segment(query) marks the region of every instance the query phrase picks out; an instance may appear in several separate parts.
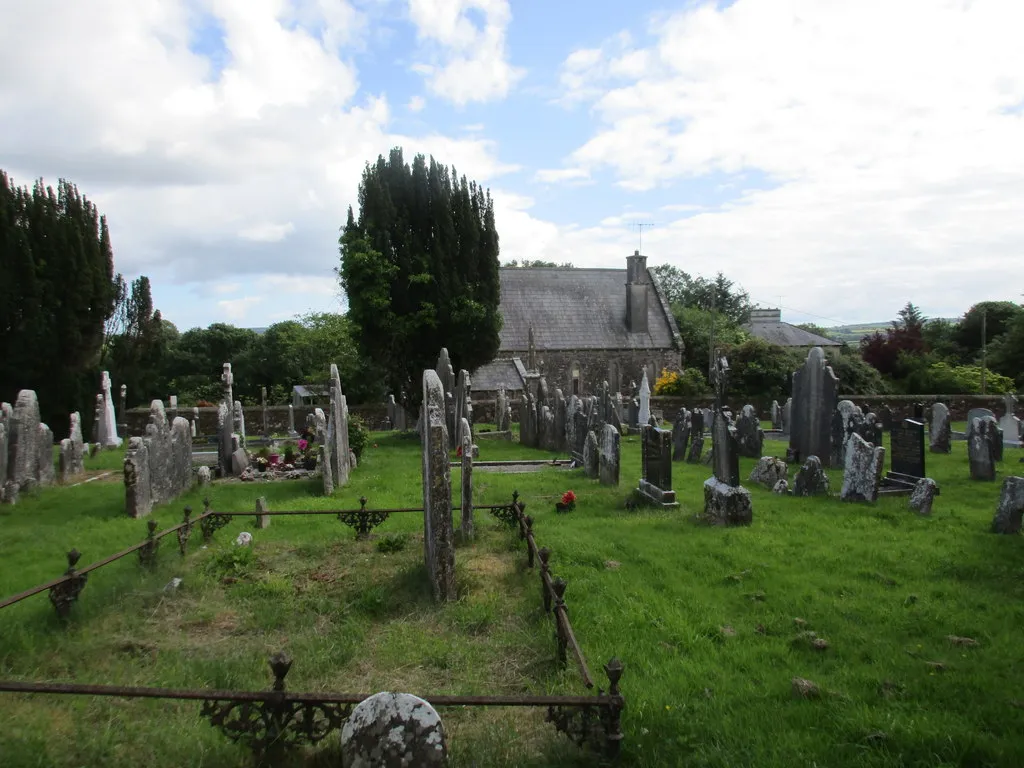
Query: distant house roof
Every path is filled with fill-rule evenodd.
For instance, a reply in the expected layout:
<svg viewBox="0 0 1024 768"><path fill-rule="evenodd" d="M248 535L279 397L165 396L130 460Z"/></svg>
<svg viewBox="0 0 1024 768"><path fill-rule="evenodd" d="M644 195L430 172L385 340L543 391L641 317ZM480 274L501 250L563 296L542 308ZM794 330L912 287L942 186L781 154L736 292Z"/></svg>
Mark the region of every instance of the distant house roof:
<svg viewBox="0 0 1024 768"><path fill-rule="evenodd" d="M803 329L781 321L781 309L756 309L751 312L750 320L746 326L748 331L755 337L776 345L784 347L829 347L842 346L840 342L809 332Z"/></svg>
<svg viewBox="0 0 1024 768"><path fill-rule="evenodd" d="M524 351L528 349L529 329L533 327L536 349L541 350L604 349L666 349L680 346L679 332L667 303L647 269L650 290L648 297L648 331L629 332L626 325L626 293L627 273L626 269L528 268L502 268L500 272L501 288L500 308L504 321L500 337L500 351Z"/></svg>
<svg viewBox="0 0 1024 768"><path fill-rule="evenodd" d="M293 394L301 398L310 397L324 397L329 395L329 388L323 385L309 384L304 385L293 385Z"/></svg>
<svg viewBox="0 0 1024 768"><path fill-rule="evenodd" d="M522 391L525 387L525 368L519 358L496 359L476 369L471 375L471 384L473 392L486 391L496 391L501 388L510 391Z"/></svg>

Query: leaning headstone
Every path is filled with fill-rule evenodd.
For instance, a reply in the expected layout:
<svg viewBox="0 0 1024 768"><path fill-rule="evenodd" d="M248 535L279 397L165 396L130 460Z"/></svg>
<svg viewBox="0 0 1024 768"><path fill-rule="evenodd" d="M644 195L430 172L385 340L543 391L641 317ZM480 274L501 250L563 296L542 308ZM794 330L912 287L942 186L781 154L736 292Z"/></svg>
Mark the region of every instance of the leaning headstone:
<svg viewBox="0 0 1024 768"><path fill-rule="evenodd" d="M690 436L691 422L691 418L690 411L684 407L679 409L673 422L672 433L672 440L673 444L672 461L684 461Z"/></svg>
<svg viewBox="0 0 1024 768"><path fill-rule="evenodd" d="M991 528L994 533L1009 534L1020 534L1022 525L1022 516L1024 516L1024 478L1012 476L1005 478L1001 489L1000 500Z"/></svg>
<svg viewBox="0 0 1024 768"><path fill-rule="evenodd" d="M765 456L760 459L752 471L748 479L751 482L757 483L767 488L774 488L780 480L786 480L788 476L788 466L785 461L779 458L771 456Z"/></svg>
<svg viewBox="0 0 1024 768"><path fill-rule="evenodd" d="M922 516L930 516L931 514L934 497L938 494L938 485L933 479L925 477L918 480L909 498L909 508L915 511Z"/></svg>
<svg viewBox="0 0 1024 768"><path fill-rule="evenodd" d="M793 374L792 381L793 396L792 413L792 424L790 434L790 457L795 460L803 461L809 456L825 457L827 462L831 455L832 416L837 404L838 380L827 363L823 350L816 346L808 354L804 366Z"/></svg>
<svg viewBox="0 0 1024 768"><path fill-rule="evenodd" d="M671 432L659 429L650 425L644 425L641 430L641 478L638 485L637 491L650 502L663 507L679 507L672 484L672 449Z"/></svg>
<svg viewBox="0 0 1024 768"><path fill-rule="evenodd" d="M762 457L764 435L757 412L751 404L743 407L735 425L738 455L750 458L758 458Z"/></svg>
<svg viewBox="0 0 1024 768"><path fill-rule="evenodd" d="M39 486L46 486L53 485L56 479L53 455L53 433L46 424L40 424L38 428L39 432L37 446L38 451L36 469L36 480Z"/></svg>
<svg viewBox="0 0 1024 768"><path fill-rule="evenodd" d="M595 432L589 430L586 435L583 452L583 464L586 477L593 479L599 478L599 444Z"/></svg>
<svg viewBox="0 0 1024 768"><path fill-rule="evenodd" d="M606 423L603 428L600 448L599 467L599 480L602 485L618 485L620 474L620 432L615 426Z"/></svg>
<svg viewBox="0 0 1024 768"><path fill-rule="evenodd" d="M461 536L463 541L471 541L474 537L473 503L473 486L472 482L473 456L471 432L468 420L463 418L461 428L462 439L461 472Z"/></svg>
<svg viewBox="0 0 1024 768"><path fill-rule="evenodd" d="M133 518L139 518L150 514L153 506L153 496L150 481L150 465L147 445L144 437L131 437L129 441L128 449L124 460L124 476L126 513Z"/></svg>
<svg viewBox="0 0 1024 768"><path fill-rule="evenodd" d="M269 508L266 497L258 497L255 503L256 529L264 529L269 527L271 523L271 516L268 514Z"/></svg>
<svg viewBox="0 0 1024 768"><path fill-rule="evenodd" d="M435 600L440 601L456 600L455 561L451 508L451 480L443 386L435 371L425 370L423 374L423 411L424 425L422 443L422 468L424 523L424 553L427 571Z"/></svg>
<svg viewBox="0 0 1024 768"><path fill-rule="evenodd" d="M844 501L862 501L873 502L877 500L884 465L885 449L881 446L875 446L863 439L860 434L855 432L850 435L845 453L846 454L843 484L841 488L840 498Z"/></svg>
<svg viewBox="0 0 1024 768"><path fill-rule="evenodd" d="M648 424L651 415L650 408L650 400L651 392L645 367L640 386L639 395L638 425L641 427Z"/></svg>
<svg viewBox="0 0 1024 768"><path fill-rule="evenodd" d="M932 405L930 429L930 451L934 453L950 453L952 436L949 410L947 406L939 401Z"/></svg>
<svg viewBox="0 0 1024 768"><path fill-rule="evenodd" d="M968 451L970 474L971 478L976 480L995 481L996 444L1000 441L997 432L997 425L995 419L991 417L974 418L969 427L970 437L968 443Z"/></svg>
<svg viewBox="0 0 1024 768"><path fill-rule="evenodd" d="M827 495L829 490L829 478L822 468L821 463L817 456L810 456L804 463L794 479L793 488L793 495L800 496Z"/></svg>
<svg viewBox="0 0 1024 768"><path fill-rule="evenodd" d="M444 731L438 714L429 703L411 694L382 692L365 699L354 708L341 730L341 764L350 768L389 768L393 767L430 768L447 765L447 749Z"/></svg>
<svg viewBox="0 0 1024 768"><path fill-rule="evenodd" d="M36 393L32 390L21 390L18 394L11 417L7 422L9 430L7 434L8 448L8 478L20 491L34 488L38 481L38 463L40 432L40 413Z"/></svg>

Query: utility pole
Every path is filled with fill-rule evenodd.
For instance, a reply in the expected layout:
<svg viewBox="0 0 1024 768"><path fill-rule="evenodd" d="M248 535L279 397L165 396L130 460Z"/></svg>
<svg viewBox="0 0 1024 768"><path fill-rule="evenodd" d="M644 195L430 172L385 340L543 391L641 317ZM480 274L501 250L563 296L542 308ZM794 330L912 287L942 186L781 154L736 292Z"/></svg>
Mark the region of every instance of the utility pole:
<svg viewBox="0 0 1024 768"><path fill-rule="evenodd" d="M982 344L982 359L981 382L981 395L987 394L986 389L986 373L987 351L986 332L987 308L983 307L982 320L981 340Z"/></svg>

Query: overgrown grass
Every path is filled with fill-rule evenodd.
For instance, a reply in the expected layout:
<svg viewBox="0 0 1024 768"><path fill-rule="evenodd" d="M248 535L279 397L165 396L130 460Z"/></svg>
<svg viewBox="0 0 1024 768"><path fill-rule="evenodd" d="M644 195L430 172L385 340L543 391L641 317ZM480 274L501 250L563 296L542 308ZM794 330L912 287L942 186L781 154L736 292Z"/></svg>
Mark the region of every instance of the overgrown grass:
<svg viewBox="0 0 1024 768"><path fill-rule="evenodd" d="M955 443L952 456L927 455L928 472L943 488L929 520L907 511L905 498L884 499L873 505L781 497L753 486L754 525L739 529L714 529L698 524L706 466L673 465L680 509L628 512L623 503L639 474L639 439L623 438L622 486L608 489L574 471L549 469L530 474L473 473L477 504L500 503L518 488L540 543L553 549L552 571L567 580L570 615L595 677L613 654L625 661L624 765L1014 766L1024 764L1024 663L1019 640L1024 618L1024 539L988 533L1001 484L969 481L964 442ZM394 514L369 542L359 542L331 516L274 518L270 528L256 532L248 518L236 519L204 550L197 530L185 561L166 539L155 572L142 571L131 557L93 574L68 627L62 628L43 594L4 610L0 630L0 674L9 678L168 686L263 689L270 683L265 657L283 647L296 659L287 683L292 690L492 693L581 691L574 668L555 667L551 621L542 615L536 574L526 570L522 543L478 512L478 542L457 550L460 601L438 608L428 599L422 565L422 517ZM6 726L0 733L2 765L246 765L247 755L199 719L194 704L2 695ZM17 507L0 508L0 596L59 575L65 550L76 545L87 563L142 539L146 522L123 518L123 488L118 479L24 496ZM224 483L207 489L215 509L248 509L264 494L272 509L356 507L365 493L371 507L419 506L421 499L418 441L376 433L351 483L327 500L315 481L268 484ZM537 711L443 710L456 765L588 765L594 758L566 745ZM509 442L480 440L481 460L550 456ZM162 528L177 522L184 504L202 509L199 490L154 514ZM824 692L816 701L793 697L791 678L809 678ZM234 553L230 541L244 528L256 536L252 554ZM569 488L579 496L575 512L556 516L553 503ZM338 755L323 748L296 761L325 766ZM1017 474L1022 450L1007 449L1001 472ZM949 635L973 638L976 647L952 645ZM174 575L185 580L177 592L162 591ZM815 650L807 632L827 640L828 649ZM781 456L785 443L767 442L765 448ZM744 478L755 462L742 460ZM831 472L834 491L842 473Z"/></svg>

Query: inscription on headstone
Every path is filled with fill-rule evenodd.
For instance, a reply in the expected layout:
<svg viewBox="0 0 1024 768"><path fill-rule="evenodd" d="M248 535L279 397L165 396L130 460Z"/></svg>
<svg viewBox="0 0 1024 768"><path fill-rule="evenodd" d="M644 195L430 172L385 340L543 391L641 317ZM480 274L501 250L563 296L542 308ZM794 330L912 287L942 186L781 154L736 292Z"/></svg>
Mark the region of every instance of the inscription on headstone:
<svg viewBox="0 0 1024 768"><path fill-rule="evenodd" d="M899 425L894 425L891 435L891 472L917 478L925 477L925 449L924 426L922 422L909 419L905 419Z"/></svg>

